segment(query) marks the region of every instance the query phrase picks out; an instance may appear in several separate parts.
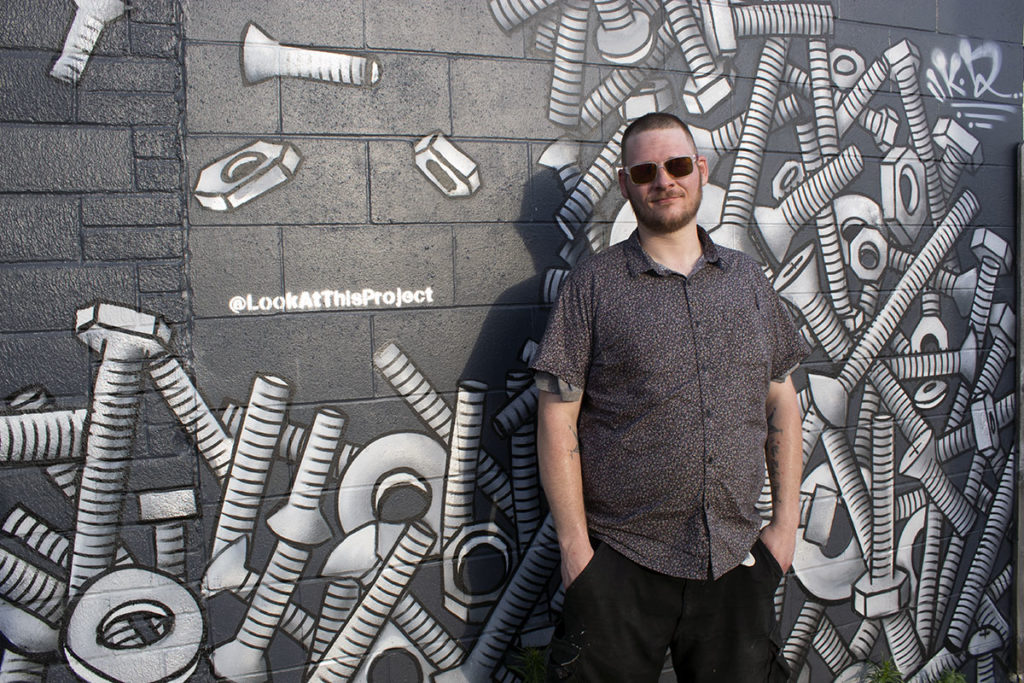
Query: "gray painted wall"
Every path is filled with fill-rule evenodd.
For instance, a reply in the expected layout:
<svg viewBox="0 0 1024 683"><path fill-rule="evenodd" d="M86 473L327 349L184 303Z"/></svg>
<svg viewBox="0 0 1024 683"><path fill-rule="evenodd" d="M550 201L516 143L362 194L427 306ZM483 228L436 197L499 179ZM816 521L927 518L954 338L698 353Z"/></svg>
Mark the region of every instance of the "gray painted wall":
<svg viewBox="0 0 1024 683"><path fill-rule="evenodd" d="M805 408L804 516L795 565L777 593L785 656L801 680L859 680L871 664L889 659L918 681L955 668L974 681L1005 680L1014 667L1013 522L1015 462L1015 146L1021 137L1024 10L1016 3L846 1L730 6L718 2L535 0L480 2L138 2L42 0L0 7L0 396L8 396L0 422L0 630L6 638L0 673L18 680L80 676L88 680L230 679L509 680L521 649L544 646L558 611L557 550L538 490L533 439L534 399L523 371L557 283L580 255L626 235L630 219L611 181L623 119L659 107L691 121L714 170L700 219L717 240L744 248L764 264L816 351L795 377ZM891 448L886 448L885 414L896 415ZM97 40L65 40L81 26Z"/></svg>

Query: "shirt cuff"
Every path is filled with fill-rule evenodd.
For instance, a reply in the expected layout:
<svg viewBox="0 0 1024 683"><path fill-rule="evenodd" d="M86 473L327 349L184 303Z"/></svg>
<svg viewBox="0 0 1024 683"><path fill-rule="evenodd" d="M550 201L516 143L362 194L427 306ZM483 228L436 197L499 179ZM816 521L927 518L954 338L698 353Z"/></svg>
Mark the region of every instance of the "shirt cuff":
<svg viewBox="0 0 1024 683"><path fill-rule="evenodd" d="M577 388L564 380L548 372L535 370L534 381L538 389L559 395L561 400L565 402L572 402L581 400L583 392L583 388Z"/></svg>

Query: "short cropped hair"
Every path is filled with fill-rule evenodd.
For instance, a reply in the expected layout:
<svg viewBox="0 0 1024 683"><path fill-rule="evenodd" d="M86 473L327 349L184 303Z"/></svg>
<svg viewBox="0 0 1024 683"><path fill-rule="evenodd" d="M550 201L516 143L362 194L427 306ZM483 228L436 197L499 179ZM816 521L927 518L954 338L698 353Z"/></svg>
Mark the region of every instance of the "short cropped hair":
<svg viewBox="0 0 1024 683"><path fill-rule="evenodd" d="M621 140L621 157L624 163L626 156L627 145L630 138L639 133L651 130L678 128L684 131L698 154L693 136L688 125L675 115L664 112L654 112L643 115L631 122L623 132Z"/></svg>

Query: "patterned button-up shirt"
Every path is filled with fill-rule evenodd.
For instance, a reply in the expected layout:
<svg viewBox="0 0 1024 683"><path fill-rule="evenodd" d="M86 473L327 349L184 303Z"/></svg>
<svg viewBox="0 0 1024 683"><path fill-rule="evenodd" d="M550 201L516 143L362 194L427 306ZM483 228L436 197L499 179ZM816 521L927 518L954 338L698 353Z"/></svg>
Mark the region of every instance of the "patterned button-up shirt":
<svg viewBox="0 0 1024 683"><path fill-rule="evenodd" d="M563 285L533 366L542 378L549 375L584 391L578 427L587 525L591 534L640 564L670 576L694 579L717 578L743 561L759 533L760 519L755 506L765 480L766 399L770 381L782 381L810 351L758 264L741 252L715 245L703 229L698 229L704 256L686 278L656 263L642 250L637 234L578 265Z"/></svg>

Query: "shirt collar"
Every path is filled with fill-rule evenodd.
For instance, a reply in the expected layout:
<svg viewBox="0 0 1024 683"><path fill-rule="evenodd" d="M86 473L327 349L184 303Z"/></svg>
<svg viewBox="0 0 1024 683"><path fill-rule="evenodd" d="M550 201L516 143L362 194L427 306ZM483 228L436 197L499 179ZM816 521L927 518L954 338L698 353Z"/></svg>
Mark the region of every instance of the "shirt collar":
<svg viewBox="0 0 1024 683"><path fill-rule="evenodd" d="M656 262L645 252L639 241L638 231L634 230L624 244L627 267L631 276L635 277L641 273L650 272L657 275L667 275L676 273ZM698 237L702 250L702 255L698 261L693 272L697 272L704 264L713 264L723 270L729 265L721 257L720 251L708 233L702 227L697 226Z"/></svg>

